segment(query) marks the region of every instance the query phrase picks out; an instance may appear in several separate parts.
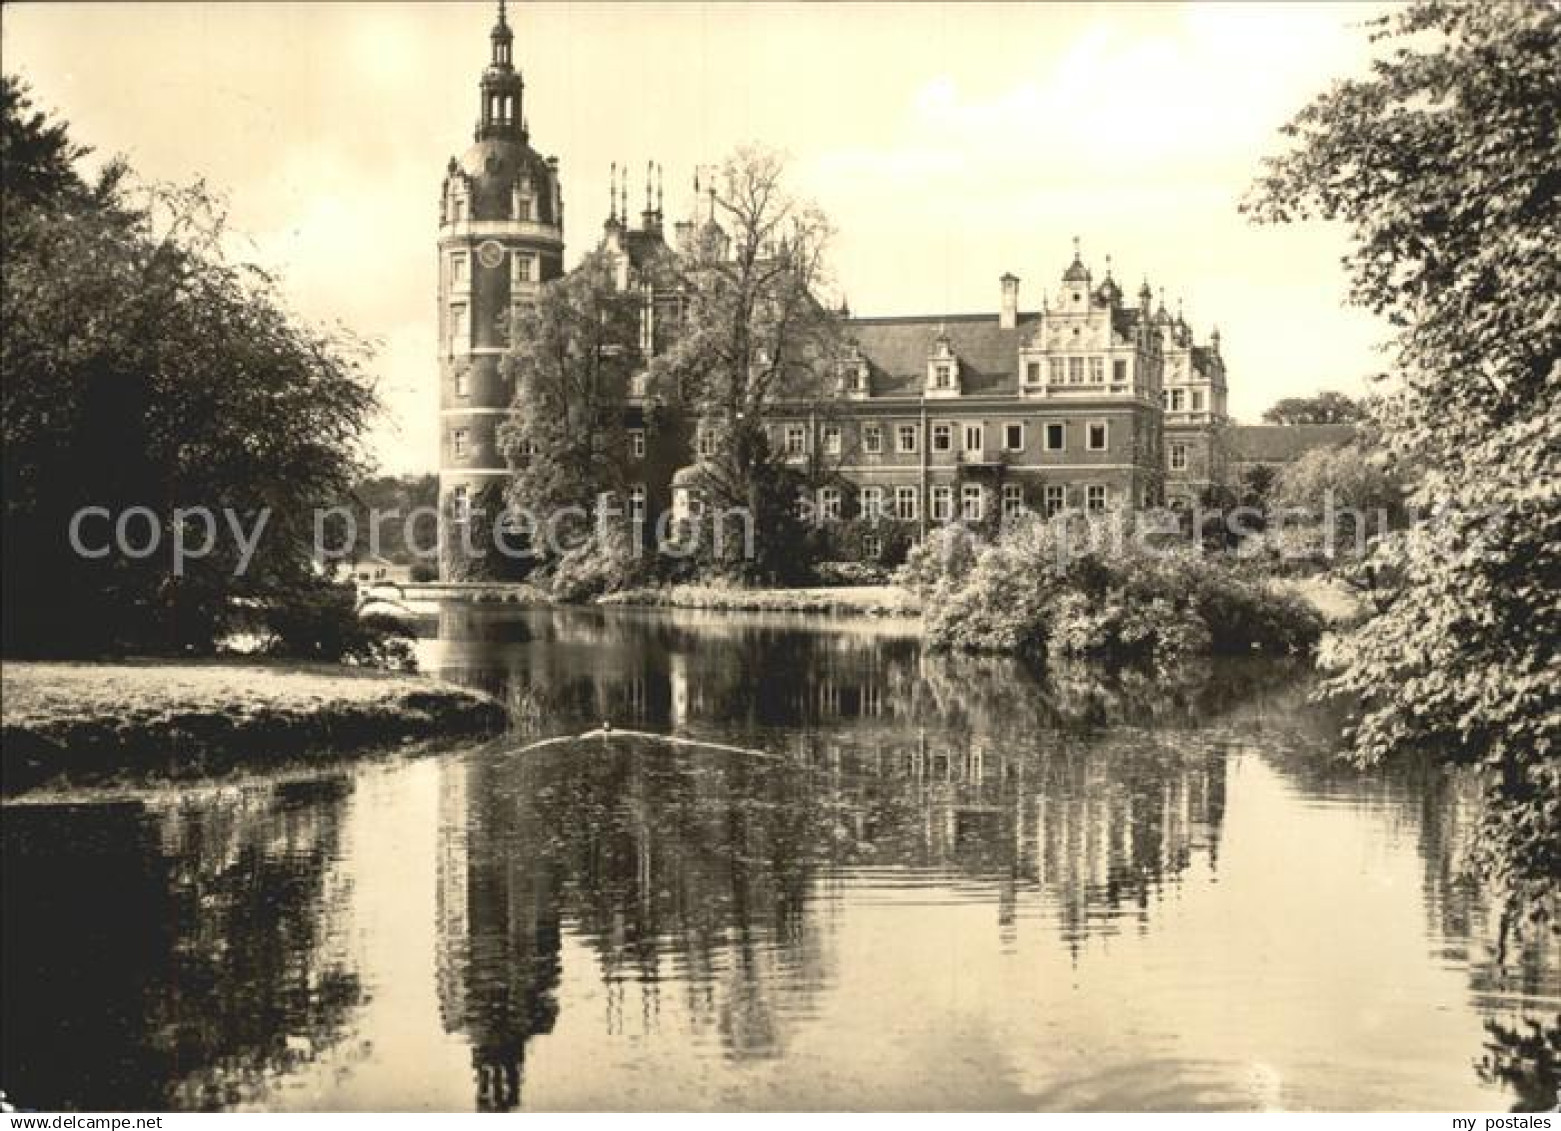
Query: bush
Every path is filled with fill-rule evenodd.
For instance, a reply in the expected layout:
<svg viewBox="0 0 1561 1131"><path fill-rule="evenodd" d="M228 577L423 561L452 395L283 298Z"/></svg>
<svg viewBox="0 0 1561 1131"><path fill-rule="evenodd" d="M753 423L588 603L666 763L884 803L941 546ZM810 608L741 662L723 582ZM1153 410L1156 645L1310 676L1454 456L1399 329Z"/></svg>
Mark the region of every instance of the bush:
<svg viewBox="0 0 1561 1131"><path fill-rule="evenodd" d="M937 547L912 561L920 578L942 569L928 602L927 635L933 647L1098 659L1114 663L1147 663L1166 668L1199 653L1261 651L1283 653L1310 650L1320 639L1323 618L1299 597L1238 576L1223 560L1191 552L1146 549L1113 518L1084 522L1076 518L1068 522L1037 520L1011 528L993 544L979 548L969 569L944 567L960 558Z"/></svg>
<svg viewBox="0 0 1561 1131"><path fill-rule="evenodd" d="M968 575L976 560L976 553L980 543L976 535L962 525L952 524L934 530L922 541L909 549L904 562L895 575L896 583L925 596L945 581L958 582Z"/></svg>
<svg viewBox="0 0 1561 1131"><path fill-rule="evenodd" d="M550 598L563 603L585 602L607 593L628 589L650 580L650 560L625 531L596 532L579 545L565 552L552 567L547 581Z"/></svg>
<svg viewBox="0 0 1561 1131"><path fill-rule="evenodd" d="M887 570L873 563L853 561L825 561L817 564L814 569L816 581L821 585L854 586L880 585L888 582L889 574Z"/></svg>
<svg viewBox="0 0 1561 1131"><path fill-rule="evenodd" d="M350 583L317 578L293 588L284 595L261 602L254 610L256 631L261 638L260 650L266 655L311 661L354 664L406 671L416 670L416 661L404 626L390 617L359 615L357 589Z"/></svg>

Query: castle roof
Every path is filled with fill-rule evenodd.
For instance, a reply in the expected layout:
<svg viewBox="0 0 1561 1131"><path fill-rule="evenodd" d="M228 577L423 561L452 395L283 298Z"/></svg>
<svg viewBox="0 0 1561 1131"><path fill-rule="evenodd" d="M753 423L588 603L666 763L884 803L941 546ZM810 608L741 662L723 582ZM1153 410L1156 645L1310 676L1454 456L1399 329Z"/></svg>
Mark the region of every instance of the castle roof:
<svg viewBox="0 0 1561 1131"><path fill-rule="evenodd" d="M877 396L918 395L926 383L927 361L941 334L947 338L952 351L959 361L962 389L966 395L1017 393L1016 363L1019 350L1033 332L1040 315L1034 313L1019 314L1015 328L1003 328L996 314L910 316L906 317L855 318L847 321L847 332L858 344L872 374L872 392Z"/></svg>

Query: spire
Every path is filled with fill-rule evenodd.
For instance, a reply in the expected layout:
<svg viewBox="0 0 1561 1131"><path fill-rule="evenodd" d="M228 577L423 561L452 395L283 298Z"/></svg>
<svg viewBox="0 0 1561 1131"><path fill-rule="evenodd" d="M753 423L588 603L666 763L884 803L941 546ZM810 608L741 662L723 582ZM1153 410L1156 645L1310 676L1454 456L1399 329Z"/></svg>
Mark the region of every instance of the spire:
<svg viewBox="0 0 1561 1131"><path fill-rule="evenodd" d="M610 166L609 187L609 210L608 225L614 225L618 222L617 205L617 179L618 175L616 162L612 162Z"/></svg>
<svg viewBox="0 0 1561 1131"><path fill-rule="evenodd" d="M508 24L506 5L500 0L496 22L490 33L491 53L490 62L482 75L480 85L480 112L475 136L479 140L502 138L526 141L526 129L523 108L524 81L513 65L513 33Z"/></svg>

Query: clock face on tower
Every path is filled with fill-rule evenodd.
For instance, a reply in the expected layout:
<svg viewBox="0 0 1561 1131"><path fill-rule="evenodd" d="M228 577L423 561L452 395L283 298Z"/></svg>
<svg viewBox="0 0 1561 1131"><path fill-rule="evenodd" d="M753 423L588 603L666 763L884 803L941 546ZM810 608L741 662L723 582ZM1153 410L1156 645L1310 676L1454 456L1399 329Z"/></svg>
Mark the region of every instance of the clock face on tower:
<svg viewBox="0 0 1561 1131"><path fill-rule="evenodd" d="M504 249L497 241L489 240L481 244L477 252L479 261L484 268L493 269L499 267L504 258Z"/></svg>

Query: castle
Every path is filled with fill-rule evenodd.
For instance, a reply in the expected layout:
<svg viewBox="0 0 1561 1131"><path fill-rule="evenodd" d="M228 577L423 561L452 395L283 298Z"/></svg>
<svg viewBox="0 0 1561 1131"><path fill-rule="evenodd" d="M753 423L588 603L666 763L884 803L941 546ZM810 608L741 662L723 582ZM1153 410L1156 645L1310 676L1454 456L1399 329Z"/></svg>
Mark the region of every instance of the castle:
<svg viewBox="0 0 1561 1131"><path fill-rule="evenodd" d="M1074 253L1036 310L1021 310L1019 278L1003 274L995 313L844 318L847 346L839 392L829 414L777 407L768 423L772 442L797 461L826 454L837 467L829 485L818 486L814 513L822 518L883 517L924 533L933 524L1078 508L1089 511L1191 502L1224 477L1218 435L1228 422L1226 373L1217 330L1201 345L1186 322L1143 284L1131 303L1108 266L1097 280L1074 243ZM500 369L511 308L534 299L541 285L563 275L564 221L558 162L532 149L523 107L524 82L513 61L513 38L502 0L480 86L480 108L473 146L448 166L441 194L439 230L440 504L459 516L484 487L511 475L497 445L498 424L507 414L514 389ZM652 195L648 171L645 209L633 228L625 191L616 187L600 245L616 261L619 286L645 294L642 348L647 361L661 335L653 325L667 305L657 269L695 222L678 223L670 245L664 230L660 185ZM631 513L642 516L697 507L697 467L702 441L697 428L651 441L635 424L645 408L633 395L626 406ZM861 552L876 557L875 539L867 539ZM676 445L677 451L651 451L653 444Z"/></svg>

